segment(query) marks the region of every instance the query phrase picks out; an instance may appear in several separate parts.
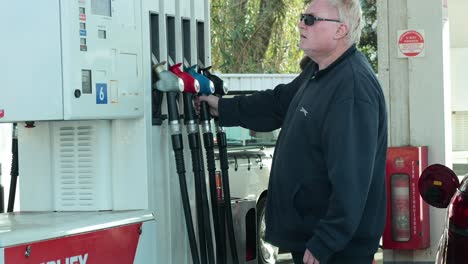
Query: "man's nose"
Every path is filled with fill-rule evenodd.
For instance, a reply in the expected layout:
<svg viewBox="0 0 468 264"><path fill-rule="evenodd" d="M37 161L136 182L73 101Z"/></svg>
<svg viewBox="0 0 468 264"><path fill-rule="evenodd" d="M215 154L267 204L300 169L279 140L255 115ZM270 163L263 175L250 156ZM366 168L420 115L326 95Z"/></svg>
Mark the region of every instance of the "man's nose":
<svg viewBox="0 0 468 264"><path fill-rule="evenodd" d="M299 29L305 29L305 25L306 26L303 20L299 19L298 24L297 25Z"/></svg>

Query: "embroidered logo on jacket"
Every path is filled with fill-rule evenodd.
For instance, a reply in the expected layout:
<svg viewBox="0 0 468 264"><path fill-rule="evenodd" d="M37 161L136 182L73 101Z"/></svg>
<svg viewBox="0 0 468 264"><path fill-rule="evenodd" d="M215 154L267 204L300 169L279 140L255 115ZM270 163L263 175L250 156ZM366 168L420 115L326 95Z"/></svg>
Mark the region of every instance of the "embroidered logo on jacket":
<svg viewBox="0 0 468 264"><path fill-rule="evenodd" d="M308 112L303 106L300 110L300 112L303 112L305 117L306 115L307 117Z"/></svg>

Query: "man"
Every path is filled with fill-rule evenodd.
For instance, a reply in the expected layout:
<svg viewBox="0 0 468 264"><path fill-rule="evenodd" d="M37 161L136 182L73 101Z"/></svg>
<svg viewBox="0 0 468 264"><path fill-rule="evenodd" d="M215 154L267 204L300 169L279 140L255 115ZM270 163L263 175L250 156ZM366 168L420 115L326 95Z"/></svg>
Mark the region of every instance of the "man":
<svg viewBox="0 0 468 264"><path fill-rule="evenodd" d="M385 164L387 144L387 122L385 100L380 86L367 60L355 47L360 38L362 15L359 0L315 0L308 7L299 22L300 38L300 47L311 60L301 74L289 84L279 85L275 89L256 93L250 96L222 99L212 96L199 98L210 105L212 114L219 117L220 124L224 126L240 126L259 131L269 131L281 127L271 171L266 212L266 239L273 244L291 251L295 263L319 264L332 263L370 264L377 249L384 225L386 209L385 178Z"/></svg>

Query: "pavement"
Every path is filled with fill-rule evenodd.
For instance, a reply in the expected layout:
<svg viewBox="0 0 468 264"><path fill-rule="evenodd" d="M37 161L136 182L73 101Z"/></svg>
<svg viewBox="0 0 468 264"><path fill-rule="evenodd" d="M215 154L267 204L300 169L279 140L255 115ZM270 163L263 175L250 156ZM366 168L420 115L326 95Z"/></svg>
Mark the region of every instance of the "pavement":
<svg viewBox="0 0 468 264"><path fill-rule="evenodd" d="M278 257L278 264L294 264L292 260L291 254L287 253L285 254L280 254ZM383 264L383 254L381 249L379 249L374 258L376 264Z"/></svg>

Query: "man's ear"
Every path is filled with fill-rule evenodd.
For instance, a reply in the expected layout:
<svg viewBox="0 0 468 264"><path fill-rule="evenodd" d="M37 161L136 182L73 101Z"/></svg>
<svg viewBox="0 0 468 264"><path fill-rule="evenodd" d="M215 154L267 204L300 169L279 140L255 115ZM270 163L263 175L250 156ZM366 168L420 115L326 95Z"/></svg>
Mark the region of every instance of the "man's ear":
<svg viewBox="0 0 468 264"><path fill-rule="evenodd" d="M344 23L340 23L340 25L337 29L336 33L335 34L335 39L341 39L346 37L349 33L349 29L348 25Z"/></svg>

